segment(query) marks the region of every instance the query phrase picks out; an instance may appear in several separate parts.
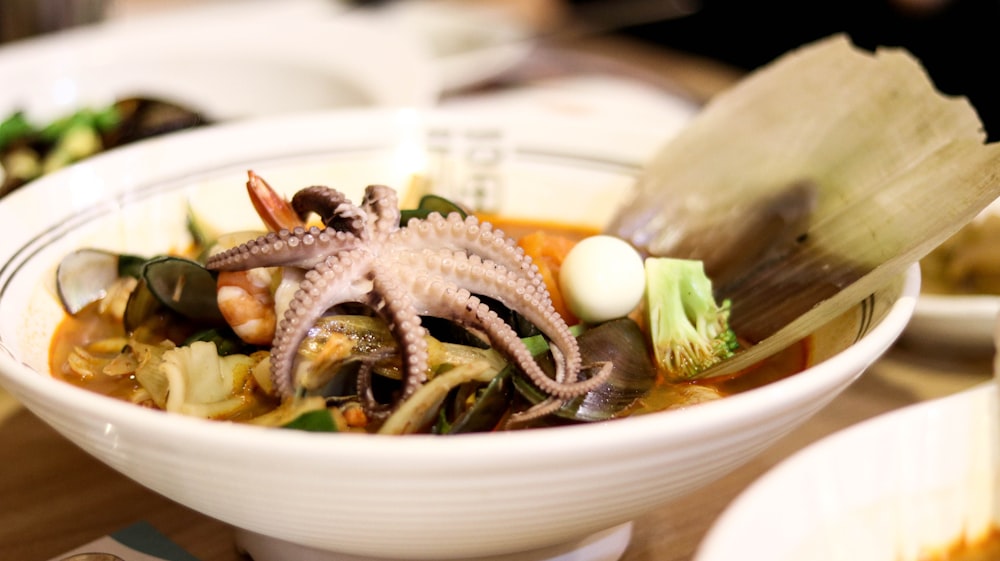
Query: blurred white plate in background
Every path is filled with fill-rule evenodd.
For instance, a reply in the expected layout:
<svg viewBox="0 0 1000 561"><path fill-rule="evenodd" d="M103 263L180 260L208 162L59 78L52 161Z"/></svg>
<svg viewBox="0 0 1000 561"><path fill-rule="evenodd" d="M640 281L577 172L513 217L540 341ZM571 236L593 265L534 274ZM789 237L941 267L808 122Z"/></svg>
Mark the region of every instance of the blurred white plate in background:
<svg viewBox="0 0 1000 561"><path fill-rule="evenodd" d="M501 11L480 6L459 6L457 2L444 2L432 0L407 0L392 3L379 10L388 20L411 32L424 41L433 58L442 90L449 91L470 87L489 80L512 68L527 58L534 47L532 31Z"/></svg>
<svg viewBox="0 0 1000 561"><path fill-rule="evenodd" d="M743 492L718 519L703 541L694 561L730 561L734 559L837 561L916 561L965 539L976 542L998 522L998 507L995 500L1000 473L1000 423L997 412L997 387L988 383L952 396L918 404L872 419L814 443L772 469Z"/></svg>
<svg viewBox="0 0 1000 561"><path fill-rule="evenodd" d="M103 106L121 97L144 95L187 105L215 121L348 106L430 106L437 102L439 87L434 68L425 48L412 34L400 33L383 19L359 12L344 12L331 2L328 10L321 10L321 3L311 0L284 2L215 3L123 19L10 43L0 49L0 114L23 108L32 119L50 119L72 112L82 106Z"/></svg>
<svg viewBox="0 0 1000 561"><path fill-rule="evenodd" d="M590 73L543 79L522 87L502 89L497 91L447 99L441 104L453 110L527 112L558 115L601 122L640 123L661 131L666 139L679 132L700 109L695 103L674 93L630 78L597 73Z"/></svg>

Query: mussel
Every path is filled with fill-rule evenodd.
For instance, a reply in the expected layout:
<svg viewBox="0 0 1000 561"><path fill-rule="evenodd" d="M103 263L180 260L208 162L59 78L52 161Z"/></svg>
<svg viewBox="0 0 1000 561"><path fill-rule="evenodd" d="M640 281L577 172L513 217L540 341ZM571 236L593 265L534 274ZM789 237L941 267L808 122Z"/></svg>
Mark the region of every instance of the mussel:
<svg viewBox="0 0 1000 561"><path fill-rule="evenodd" d="M142 265L146 259L133 255L121 254L99 249L84 248L72 252L63 258L57 268L56 277L57 293L66 312L71 315L76 314L87 305L104 298L118 281L124 277L139 278Z"/></svg>
<svg viewBox="0 0 1000 561"><path fill-rule="evenodd" d="M131 332L157 311L166 310L201 326L220 327L226 325L216 302L216 283L214 274L195 261L173 256L158 256L150 258L85 247L70 253L58 265L56 277L56 289L65 311L72 316L85 307L106 297L122 279L132 279L138 284L128 287L128 300L124 312L124 323L126 330Z"/></svg>
<svg viewBox="0 0 1000 561"><path fill-rule="evenodd" d="M657 369L649 350L648 339L636 322L629 318L621 318L600 324L585 331L577 337L584 366L592 369L608 362L612 364L613 371L608 381L592 391L574 399L562 406L556 413L558 417L574 421L598 421L612 419L628 409L652 388L657 378ZM520 393L533 403L537 403L546 398L526 378L516 377L514 384ZM581 375L587 375L587 369Z"/></svg>
<svg viewBox="0 0 1000 561"><path fill-rule="evenodd" d="M214 274L195 261L171 256L161 256L146 261L141 268L140 283L132 297L137 300L135 307L130 301L130 309L134 307L135 314L126 313L126 329L133 327L148 313L145 304L150 301L198 324L217 326L225 325L225 321L218 307L216 297L216 283ZM144 301L141 306L138 301L140 298Z"/></svg>

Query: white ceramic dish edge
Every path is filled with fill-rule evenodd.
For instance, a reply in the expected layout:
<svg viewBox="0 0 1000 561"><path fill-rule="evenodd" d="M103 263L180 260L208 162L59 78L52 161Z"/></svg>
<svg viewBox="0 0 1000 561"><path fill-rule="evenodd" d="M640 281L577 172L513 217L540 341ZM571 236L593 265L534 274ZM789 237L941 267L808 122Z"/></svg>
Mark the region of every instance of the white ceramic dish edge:
<svg viewBox="0 0 1000 561"><path fill-rule="evenodd" d="M1000 480L1000 420L997 409L997 388L991 381L960 393L911 406L870 419L809 445L759 478L730 504L704 538L694 561L726 561L737 558L764 558L781 561L807 558L816 561L914 561L927 553L940 552L964 539L975 543L1000 521L1000 505L997 498Z"/></svg>

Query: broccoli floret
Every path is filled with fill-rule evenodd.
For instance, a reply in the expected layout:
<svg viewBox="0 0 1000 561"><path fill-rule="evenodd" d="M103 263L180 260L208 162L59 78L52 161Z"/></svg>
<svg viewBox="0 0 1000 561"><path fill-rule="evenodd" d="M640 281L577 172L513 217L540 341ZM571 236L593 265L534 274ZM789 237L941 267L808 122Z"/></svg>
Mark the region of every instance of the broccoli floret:
<svg viewBox="0 0 1000 561"><path fill-rule="evenodd" d="M697 260L652 257L645 260L646 287L645 307L650 335L656 359L665 375L672 380L689 380L697 377L699 373L734 354L739 345L735 334L729 326L730 301L725 300L719 305L715 300L710 279L706 276L702 262Z"/></svg>

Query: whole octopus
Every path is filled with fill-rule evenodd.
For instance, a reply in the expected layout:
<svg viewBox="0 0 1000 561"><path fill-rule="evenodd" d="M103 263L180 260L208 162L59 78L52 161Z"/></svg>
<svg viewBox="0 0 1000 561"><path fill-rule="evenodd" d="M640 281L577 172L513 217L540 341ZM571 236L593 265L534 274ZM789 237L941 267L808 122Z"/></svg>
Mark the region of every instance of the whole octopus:
<svg viewBox="0 0 1000 561"><path fill-rule="evenodd" d="M360 204L354 204L343 193L325 186L310 186L295 193L290 205L302 220L314 213L321 219L323 227L296 227L267 234L209 258L206 267L218 271L238 271L261 267L295 267L307 270L283 317L278 321L270 351L271 378L283 399L296 395L295 366L297 351L315 322L335 306L348 303L364 304L386 322L399 350L403 375L402 387L391 403L377 403L370 387L370 368L362 368L357 392L368 415L383 419L428 380L428 344L421 316L443 317L484 333L492 346L520 369L549 398L511 416L511 423L523 422L549 414L571 399L589 392L604 382L611 371L610 364L599 365L594 376L580 380L581 356L576 339L554 306L538 269L513 240L487 222L455 212L444 216L433 212L425 219L411 218L403 228L396 192L387 186L369 185ZM522 315L547 338L555 369L552 377L544 371L512 327L476 295L487 295Z"/></svg>

